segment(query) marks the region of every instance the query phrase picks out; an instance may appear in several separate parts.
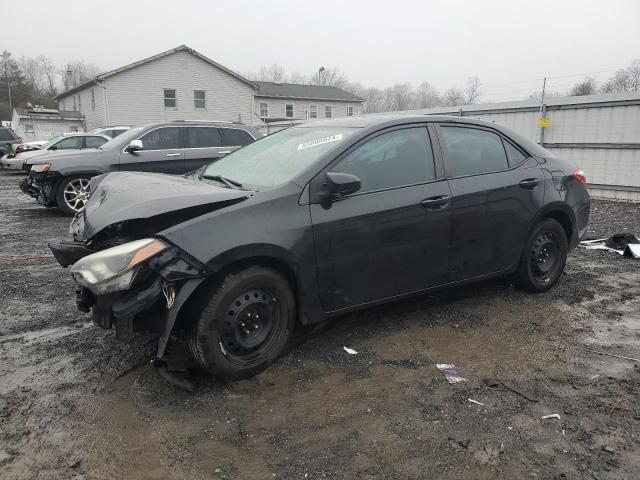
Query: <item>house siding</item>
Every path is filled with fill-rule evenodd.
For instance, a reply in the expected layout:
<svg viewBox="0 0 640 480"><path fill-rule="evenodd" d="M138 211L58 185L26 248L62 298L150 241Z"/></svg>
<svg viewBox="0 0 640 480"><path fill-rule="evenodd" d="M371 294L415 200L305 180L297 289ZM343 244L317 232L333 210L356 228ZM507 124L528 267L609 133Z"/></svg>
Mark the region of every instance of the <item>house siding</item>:
<svg viewBox="0 0 640 480"><path fill-rule="evenodd" d="M12 121L14 132L26 142L31 141L48 140L51 138L62 134L71 132L71 127L76 127L78 132L84 131L82 120L65 120L53 119L31 118L19 116L14 113ZM24 129L27 124L33 126L33 131L28 131Z"/></svg>
<svg viewBox="0 0 640 480"><path fill-rule="evenodd" d="M332 106L332 118L336 118L345 117L347 105L353 106L354 110L354 115L358 115L362 113L362 102L342 101L306 100L256 96L254 102L254 110L257 116L260 114L259 104L267 101L269 118L273 119L275 118L296 121L312 121L317 119L307 118L306 112L309 110L310 105L317 105L318 109L318 120L325 119L325 106ZM294 104L294 117L291 119L285 117L285 104ZM263 122L254 115L253 125L263 124Z"/></svg>
<svg viewBox="0 0 640 480"><path fill-rule="evenodd" d="M77 104L79 95L82 112L86 118L86 126L88 130L107 125L143 125L155 122L182 119L214 120L251 122L252 104L254 90L251 86L216 67L185 51L180 51L108 77L101 82L107 89L107 109L105 109L103 88L96 85L60 99L60 105L67 109L72 109L75 95ZM193 90L206 90L206 106L204 110L194 108ZM164 108L164 89L176 89L176 108ZM91 88L94 89L96 101L95 112L91 107ZM108 117L104 114L108 110Z"/></svg>

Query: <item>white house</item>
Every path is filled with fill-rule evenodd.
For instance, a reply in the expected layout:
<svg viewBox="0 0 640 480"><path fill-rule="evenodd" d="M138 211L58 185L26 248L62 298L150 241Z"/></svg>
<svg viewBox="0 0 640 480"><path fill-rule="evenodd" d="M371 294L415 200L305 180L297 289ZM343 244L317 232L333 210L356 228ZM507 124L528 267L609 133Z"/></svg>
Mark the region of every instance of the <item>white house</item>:
<svg viewBox="0 0 640 480"><path fill-rule="evenodd" d="M315 118L335 117L361 114L363 99L334 87L288 84L276 84L268 82L253 82L186 46L182 45L176 48L102 74L57 96L60 110L76 110L84 114L87 130L109 125L142 125L154 122L178 119L192 119L238 121L252 125L260 125L277 120L311 120Z"/></svg>
<svg viewBox="0 0 640 480"><path fill-rule="evenodd" d="M17 135L25 141L46 140L63 133L76 132L80 132L84 131L84 118L81 112L50 109L38 107L28 109L18 108L13 109L12 121L13 129Z"/></svg>

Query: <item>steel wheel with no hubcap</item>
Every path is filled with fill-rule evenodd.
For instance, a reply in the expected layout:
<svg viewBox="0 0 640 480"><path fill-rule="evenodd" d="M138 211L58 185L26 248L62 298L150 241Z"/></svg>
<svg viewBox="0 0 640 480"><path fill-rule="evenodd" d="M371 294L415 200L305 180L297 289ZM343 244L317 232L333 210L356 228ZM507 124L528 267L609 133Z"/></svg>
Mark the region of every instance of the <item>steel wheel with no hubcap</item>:
<svg viewBox="0 0 640 480"><path fill-rule="evenodd" d="M238 296L228 307L226 317L222 322L220 333L220 339L221 345L227 353L227 357L237 363L248 363L255 362L264 352L269 350L273 335L274 325L278 325L278 318L280 311L277 301L273 296L262 290L254 289L245 292Z"/></svg>
<svg viewBox="0 0 640 480"><path fill-rule="evenodd" d="M553 234L549 232L542 232L536 239L531 250L530 260L531 270L534 277L543 281L550 281L549 275L557 265L558 259L559 245Z"/></svg>

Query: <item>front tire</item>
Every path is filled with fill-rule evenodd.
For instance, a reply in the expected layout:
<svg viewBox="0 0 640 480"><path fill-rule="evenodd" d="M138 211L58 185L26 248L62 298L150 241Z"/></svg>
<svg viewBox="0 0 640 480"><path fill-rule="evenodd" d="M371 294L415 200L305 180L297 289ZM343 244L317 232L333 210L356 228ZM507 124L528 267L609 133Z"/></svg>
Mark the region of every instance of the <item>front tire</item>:
<svg viewBox="0 0 640 480"><path fill-rule="evenodd" d="M566 233L561 225L553 219L546 218L537 224L527 239L516 274L516 283L521 287L534 292L543 292L549 290L558 280L563 272L568 251L568 243Z"/></svg>
<svg viewBox="0 0 640 480"><path fill-rule="evenodd" d="M278 271L258 266L253 266L243 270L228 274L217 287L208 301L206 300L199 316L192 328L189 344L191 353L198 364L218 379L237 380L251 377L264 370L279 357L291 336L296 322L296 310L294 297L286 279Z"/></svg>
<svg viewBox="0 0 640 480"><path fill-rule="evenodd" d="M68 215L74 215L84 210L89 196L89 189L90 177L80 175L76 176L64 177L61 181L56 194L56 201L58 208Z"/></svg>

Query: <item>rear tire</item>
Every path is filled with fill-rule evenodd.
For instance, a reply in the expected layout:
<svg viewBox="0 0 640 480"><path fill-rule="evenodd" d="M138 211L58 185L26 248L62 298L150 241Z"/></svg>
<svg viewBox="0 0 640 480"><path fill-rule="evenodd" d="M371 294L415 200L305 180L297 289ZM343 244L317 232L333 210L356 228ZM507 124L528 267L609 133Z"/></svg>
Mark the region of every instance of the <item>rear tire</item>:
<svg viewBox="0 0 640 480"><path fill-rule="evenodd" d="M251 377L263 371L278 358L292 335L296 321L296 310L294 297L287 281L281 274L274 270L258 266L253 266L243 270L228 274L212 293L210 299L204 301L199 317L192 328L189 343L191 353L197 363L218 379L237 380Z"/></svg>
<svg viewBox="0 0 640 480"><path fill-rule="evenodd" d="M88 200L89 192L89 184L90 180L89 176L79 175L77 176L63 177L56 193L56 201L58 208L68 215L74 215L82 211L85 207Z"/></svg>
<svg viewBox="0 0 640 480"><path fill-rule="evenodd" d="M553 219L545 218L538 223L532 231L527 239L515 277L516 283L523 288L535 292L543 292L549 290L558 280L563 272L568 251L568 245L566 233L561 225Z"/></svg>

